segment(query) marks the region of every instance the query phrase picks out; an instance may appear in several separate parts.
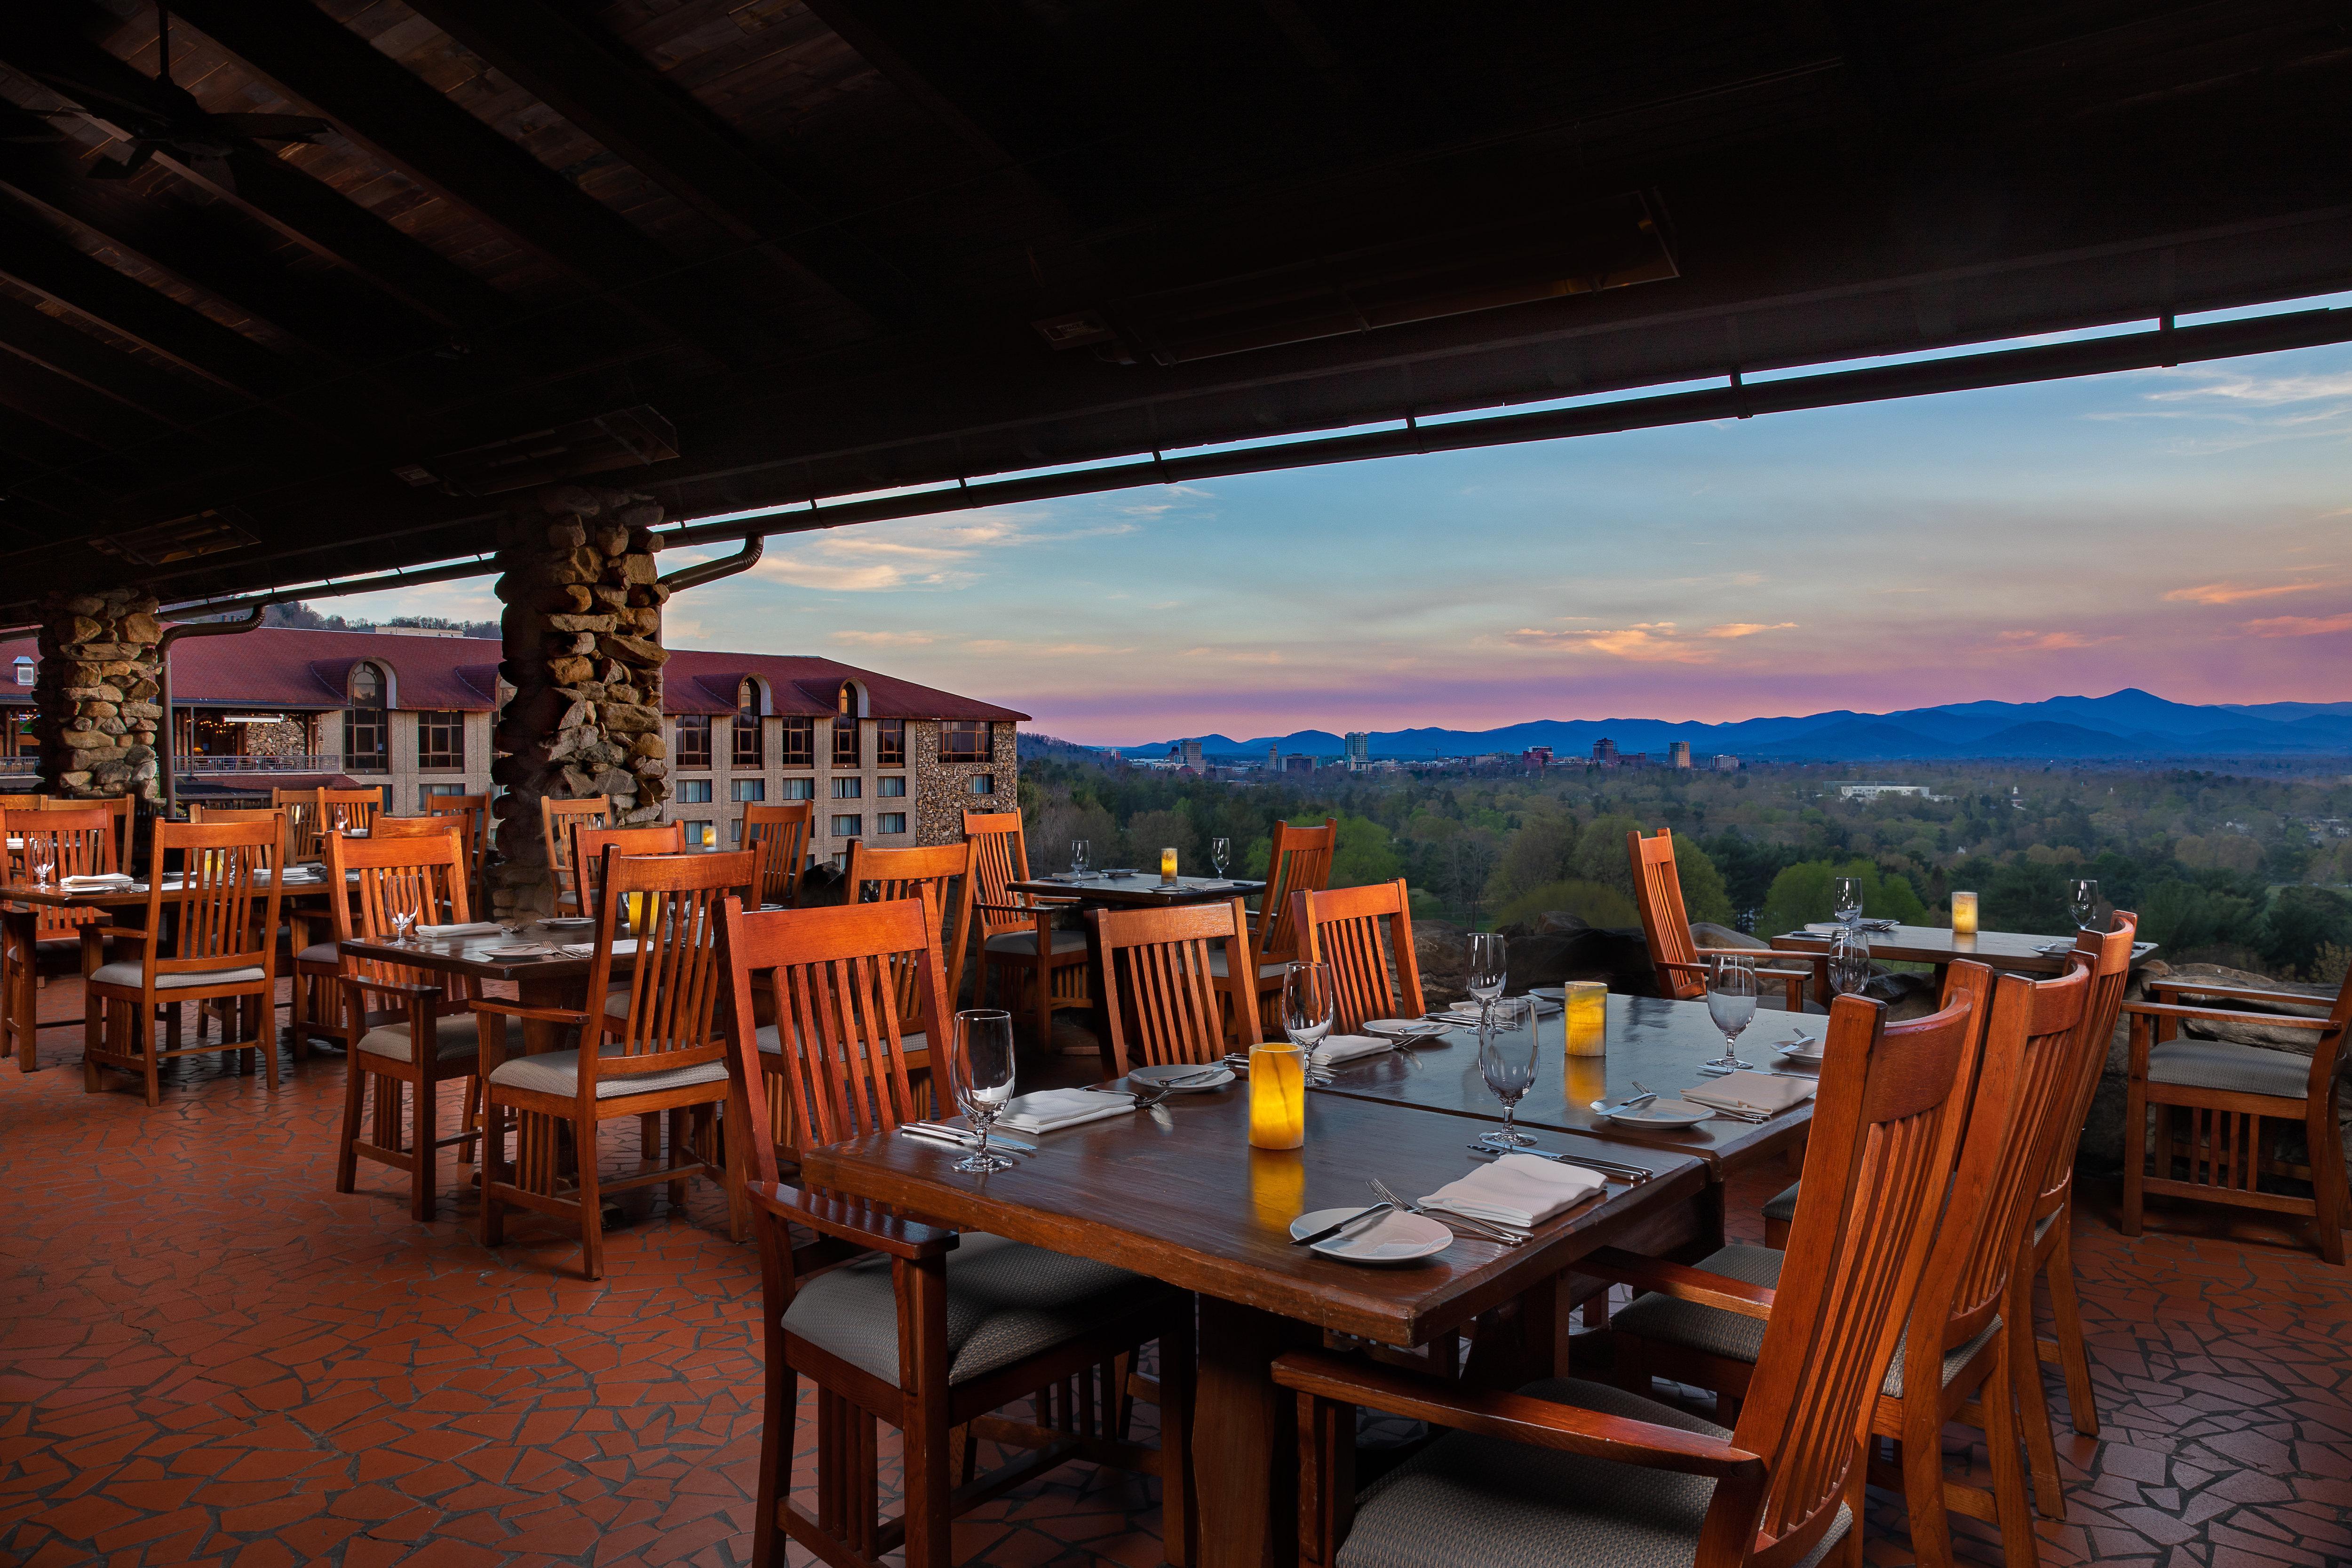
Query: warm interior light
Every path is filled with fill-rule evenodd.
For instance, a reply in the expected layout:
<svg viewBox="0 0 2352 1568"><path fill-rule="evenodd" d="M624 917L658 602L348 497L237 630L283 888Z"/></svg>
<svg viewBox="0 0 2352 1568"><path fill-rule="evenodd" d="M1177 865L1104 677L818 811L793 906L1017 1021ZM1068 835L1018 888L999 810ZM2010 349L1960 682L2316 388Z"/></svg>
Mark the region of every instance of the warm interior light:
<svg viewBox="0 0 2352 1568"><path fill-rule="evenodd" d="M1570 1057L1597 1057L1605 1053L1607 987L1605 982L1570 981L1563 985L1566 1050Z"/></svg>
<svg viewBox="0 0 2352 1568"><path fill-rule="evenodd" d="M1974 935L1979 930L1979 895L1973 891L1954 891L1951 895L1951 931L1956 935Z"/></svg>
<svg viewBox="0 0 2352 1568"><path fill-rule="evenodd" d="M1250 1058L1250 1144L1260 1149L1294 1149L1304 1145L1304 1052L1294 1044L1280 1042L1255 1046Z"/></svg>

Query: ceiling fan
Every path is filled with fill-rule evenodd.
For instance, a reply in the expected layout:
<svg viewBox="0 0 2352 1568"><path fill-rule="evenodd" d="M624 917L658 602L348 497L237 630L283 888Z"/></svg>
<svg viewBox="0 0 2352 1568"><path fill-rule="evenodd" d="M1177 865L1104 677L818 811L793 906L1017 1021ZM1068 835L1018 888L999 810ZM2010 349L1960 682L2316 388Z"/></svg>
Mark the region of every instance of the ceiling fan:
<svg viewBox="0 0 2352 1568"><path fill-rule="evenodd" d="M84 118L100 121L125 132L131 152L125 160L100 159L86 171L94 179L124 179L139 173L161 152L196 168L207 182L233 192L232 155L257 143L310 144L331 126L326 120L304 115L238 112L214 113L205 110L194 96L171 79L168 6L164 0L156 0L159 76L142 102L60 75L41 71L26 72L86 108L32 111L47 118Z"/></svg>

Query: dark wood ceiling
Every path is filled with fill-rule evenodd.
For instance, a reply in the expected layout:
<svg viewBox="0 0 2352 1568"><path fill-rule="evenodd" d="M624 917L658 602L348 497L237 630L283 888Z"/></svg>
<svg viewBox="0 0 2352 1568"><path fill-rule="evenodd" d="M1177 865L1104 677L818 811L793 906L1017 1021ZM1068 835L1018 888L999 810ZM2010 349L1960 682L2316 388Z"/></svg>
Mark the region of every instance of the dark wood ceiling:
<svg viewBox="0 0 2352 1568"><path fill-rule="evenodd" d="M179 0L171 9L167 81L149 0L46 0L0 8L0 612L17 619L45 589L140 579L178 600L445 559L479 549L504 489L573 471L655 491L681 517L1216 442L2305 296L2352 286L2352 18L2340 2L1753 0L1628 7L1341 0Z"/></svg>

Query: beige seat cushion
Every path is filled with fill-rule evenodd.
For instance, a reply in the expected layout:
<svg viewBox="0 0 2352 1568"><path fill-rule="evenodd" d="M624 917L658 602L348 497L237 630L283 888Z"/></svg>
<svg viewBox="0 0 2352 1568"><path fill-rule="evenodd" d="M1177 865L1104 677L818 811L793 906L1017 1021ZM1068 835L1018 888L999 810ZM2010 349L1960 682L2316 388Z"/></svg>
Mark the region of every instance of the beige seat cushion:
<svg viewBox="0 0 2352 1568"><path fill-rule="evenodd" d="M990 938L985 942L985 951L992 953L1021 954L1034 956L1037 951L1036 933L1032 930L1007 933ZM1055 930L1051 932L1052 952L1056 954L1085 951L1087 937L1081 931Z"/></svg>
<svg viewBox="0 0 2352 1568"><path fill-rule="evenodd" d="M2299 1100L2307 1096L2312 1058L2306 1054L2215 1040L2179 1038L2153 1045L2148 1057L2148 1077L2151 1082Z"/></svg>
<svg viewBox="0 0 2352 1568"><path fill-rule="evenodd" d="M330 941L305 947L296 955L298 963L336 968L340 963L340 949L335 942Z"/></svg>
<svg viewBox="0 0 2352 1568"><path fill-rule="evenodd" d="M492 1084L525 1091L566 1097L576 1096L579 1051L571 1049L509 1058L489 1074ZM625 1077L598 1076L594 1097L600 1100L724 1081L728 1073L723 1058L689 1066ZM618 1042L607 1042L600 1052L604 1058L622 1055Z"/></svg>
<svg viewBox="0 0 2352 1568"><path fill-rule="evenodd" d="M1218 945L1211 948L1208 965L1211 974L1219 978L1227 977L1229 968L1224 947ZM1259 964L1258 973L1261 979L1274 979L1282 977L1287 967L1286 960Z"/></svg>
<svg viewBox="0 0 2352 1568"><path fill-rule="evenodd" d="M961 1383L1047 1351L1165 1289L1155 1281L1104 1263L1072 1258L985 1233L964 1232L946 1258L947 1342L950 1383ZM875 1256L816 1275L801 1286L782 1321L788 1331L895 1386L899 1383L898 1318L888 1258Z"/></svg>
<svg viewBox="0 0 2352 1568"><path fill-rule="evenodd" d="M777 1025L761 1026L755 1032L756 1044L762 1053L782 1057L782 1049ZM908 1052L928 1050L928 1034L919 1031L901 1035L900 1041L902 1050Z"/></svg>
<svg viewBox="0 0 2352 1568"><path fill-rule="evenodd" d="M1690 1568L1716 1485L1715 1479L1454 1432L1371 1484L1358 1500L1353 1528L1337 1555L1337 1568ZM1722 1426L1623 1390L1571 1378L1528 1384L1521 1394L1720 1439L1732 1436ZM1810 1568L1828 1555L1853 1525L1843 1506L1822 1542L1794 1567Z"/></svg>
<svg viewBox="0 0 2352 1568"><path fill-rule="evenodd" d="M479 1017L471 1012L441 1016L435 1020L435 1052L437 1061L473 1055L478 1048ZM412 1061L411 1025L404 1021L373 1027L361 1037L358 1050L403 1061Z"/></svg>
<svg viewBox="0 0 2352 1568"><path fill-rule="evenodd" d="M218 970L160 973L156 983L158 990L166 990L257 983L266 978L261 967L249 966ZM89 978L98 984L136 989L142 985L143 965L140 961L119 961L100 966Z"/></svg>

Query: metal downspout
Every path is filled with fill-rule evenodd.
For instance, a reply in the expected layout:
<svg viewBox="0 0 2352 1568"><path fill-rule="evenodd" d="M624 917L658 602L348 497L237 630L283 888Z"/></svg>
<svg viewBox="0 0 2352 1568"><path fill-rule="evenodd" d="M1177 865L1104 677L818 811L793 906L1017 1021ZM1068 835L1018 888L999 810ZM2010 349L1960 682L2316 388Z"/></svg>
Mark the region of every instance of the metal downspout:
<svg viewBox="0 0 2352 1568"><path fill-rule="evenodd" d="M156 747L163 790L163 815L168 821L179 818L172 744L173 732L172 668L170 657L171 646L183 637L221 636L248 632L261 626L267 607L257 605L241 617L225 621L177 623L166 628L158 640L160 720Z"/></svg>

